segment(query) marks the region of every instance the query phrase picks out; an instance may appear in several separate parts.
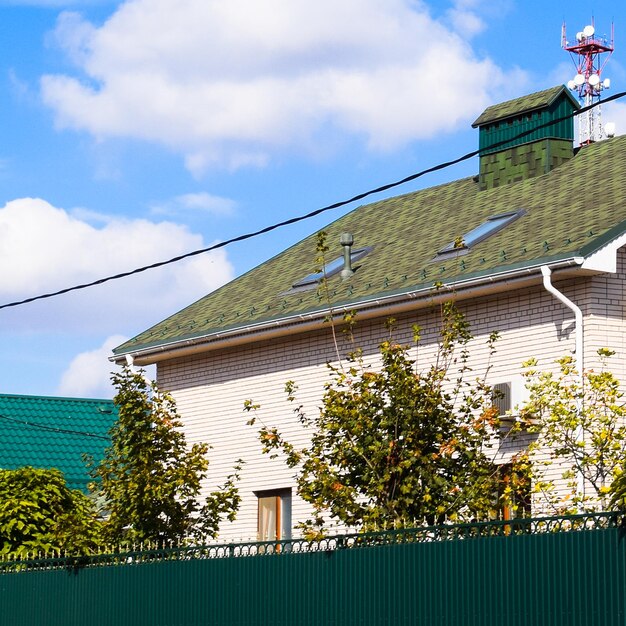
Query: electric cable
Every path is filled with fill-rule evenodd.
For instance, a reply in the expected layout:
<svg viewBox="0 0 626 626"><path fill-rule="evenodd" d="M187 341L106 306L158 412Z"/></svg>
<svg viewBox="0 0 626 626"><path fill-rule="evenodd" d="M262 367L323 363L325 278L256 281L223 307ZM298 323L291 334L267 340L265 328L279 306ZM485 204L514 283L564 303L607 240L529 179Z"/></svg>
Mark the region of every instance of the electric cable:
<svg viewBox="0 0 626 626"><path fill-rule="evenodd" d="M278 222L255 231L240 235L204 248L193 251L162 261L92 281L51 292L0 305L0 310L23 305L37 301L92 287L181 261L185 259L222 248L232 244L254 238L280 228L313 218L321 214L341 207L410 182L423 176L449 167L469 159L482 153L480 149L456 158L425 169L396 181L388 183L358 194L348 199L339 201L314 210L302 215ZM595 107L618 99L626 96L626 92L619 92L599 102L583 107L572 113L564 115L519 133L508 139L490 144L487 149L492 149L524 137L539 130L569 119L581 114Z"/></svg>
<svg viewBox="0 0 626 626"><path fill-rule="evenodd" d="M107 441L110 441L110 437L88 432L66 429L39 424L0 414L0 418L8 421L27 426L31 428L39 429L62 434L67 434L99 439Z"/></svg>

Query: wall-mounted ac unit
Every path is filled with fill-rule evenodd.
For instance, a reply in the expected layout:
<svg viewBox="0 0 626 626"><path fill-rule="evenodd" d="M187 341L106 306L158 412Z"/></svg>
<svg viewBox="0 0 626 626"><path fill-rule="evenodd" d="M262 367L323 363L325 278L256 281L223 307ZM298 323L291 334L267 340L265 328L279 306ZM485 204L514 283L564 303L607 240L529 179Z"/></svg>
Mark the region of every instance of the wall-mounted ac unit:
<svg viewBox="0 0 626 626"><path fill-rule="evenodd" d="M493 384L493 406L498 410L498 414L503 429L510 429L520 418L519 411L528 399L528 391L525 386L523 377L518 377L508 381Z"/></svg>

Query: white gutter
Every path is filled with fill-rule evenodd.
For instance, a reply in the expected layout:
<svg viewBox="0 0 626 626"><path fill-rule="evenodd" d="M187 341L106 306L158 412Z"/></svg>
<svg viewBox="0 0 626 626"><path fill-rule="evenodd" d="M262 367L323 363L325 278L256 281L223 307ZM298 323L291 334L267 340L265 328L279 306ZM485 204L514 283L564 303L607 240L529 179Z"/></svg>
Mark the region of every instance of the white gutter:
<svg viewBox="0 0 626 626"><path fill-rule="evenodd" d="M583 408L582 404L584 395L584 369L583 334L584 330L583 321L583 314L581 309L561 292L555 288L551 281L551 270L549 266L545 265L541 267L544 288L553 295L568 308L574 312L575 318L575 368L578 373L579 381L580 396L578 409L579 413ZM578 471L577 482L577 493L584 498L585 492L585 483L582 469ZM584 433L580 425L575 434L575 442L584 444Z"/></svg>
<svg viewBox="0 0 626 626"><path fill-rule="evenodd" d="M108 360L120 364L127 355L132 355L137 364L142 365L212 349L275 338L282 335L304 332L323 327L325 320L330 312L338 316L346 312L358 311L362 320L382 315L388 316L397 314L403 311L416 308L416 302L421 300L424 306L429 306L462 294L464 298L474 297L497 291L504 284L529 283L534 280L542 264L537 264L486 276L442 285L437 291L430 287L418 290L378 297L344 306L327 308L304 314L298 314L224 331L182 340L177 339L158 345L111 356ZM584 259L579 256L553 263L553 268L580 267Z"/></svg>

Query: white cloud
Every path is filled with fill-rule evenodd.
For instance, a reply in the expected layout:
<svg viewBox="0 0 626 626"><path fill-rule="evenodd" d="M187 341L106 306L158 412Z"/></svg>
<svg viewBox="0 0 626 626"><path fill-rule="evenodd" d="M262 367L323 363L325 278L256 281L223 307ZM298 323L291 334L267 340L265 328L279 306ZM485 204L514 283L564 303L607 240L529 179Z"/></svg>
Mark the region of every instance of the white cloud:
<svg viewBox="0 0 626 626"><path fill-rule="evenodd" d="M480 18L477 12L481 4L480 0L457 0L452 8L447 11L447 16L455 31L469 39L485 30L486 26L485 22Z"/></svg>
<svg viewBox="0 0 626 626"><path fill-rule="evenodd" d="M602 113L602 121L604 125L608 122L613 122L615 125L615 135L622 135L626 134L626 105L619 102L613 102L603 106Z"/></svg>
<svg viewBox="0 0 626 626"><path fill-rule="evenodd" d="M18 77L18 76L13 68L12 68L7 71L8 82L12 91L12 93L18 100L23 101L29 99L30 93L29 87L27 82Z"/></svg>
<svg viewBox="0 0 626 626"><path fill-rule="evenodd" d="M113 349L129 338L122 335L114 335L109 337L97 348L85 351L75 356L63 373L56 392L57 395L69 397L110 398L116 393L111 381L111 373L120 371L120 367L108 361ZM153 379L157 376L155 366L144 367L145 374L149 379Z"/></svg>
<svg viewBox="0 0 626 626"><path fill-rule="evenodd" d="M78 221L83 221L89 224L103 224L105 225L110 223L114 220L113 216L95 211L84 207L77 207L70 210L70 215Z"/></svg>
<svg viewBox="0 0 626 626"><path fill-rule="evenodd" d="M64 11L58 18L55 32L51 42L55 41L60 44L70 59L79 66L87 62L89 58L89 43L95 34L96 30L94 26L88 22L82 19L79 13L68 11Z"/></svg>
<svg viewBox="0 0 626 626"><path fill-rule="evenodd" d="M234 200L210 194L206 192L197 192L193 193L182 194L167 202L155 205L152 210L153 213L159 215L177 215L181 213L204 213L215 216L229 216L233 214L237 205Z"/></svg>
<svg viewBox="0 0 626 626"><path fill-rule="evenodd" d="M99 215L100 223L92 224L62 209L54 207L43 200L26 198L10 202L0 209L0 267L6 268L0 274L0 299L5 303L91 281L171 258L207 246L201 235L192 233L185 227L175 223L111 217L106 221ZM224 250L220 249L129 277L26 306L2 310L3 321L16 331L31 329L42 332L109 334L120 333L134 334L218 287L233 278L233 269Z"/></svg>
<svg viewBox="0 0 626 626"><path fill-rule="evenodd" d="M162 143L183 154L188 168L196 174L215 166L263 165L279 150L309 152L327 137L358 136L373 150L389 150L413 140L453 131L458 122L474 119L505 83L503 72L488 59L479 59L465 40L484 26L467 0L456 3L453 17L460 34L432 18L425 3L414 0L233 0L128 0L99 28L81 20L74 14L61 15L56 34L60 44L83 71L80 76L46 75L41 80L43 99L54 110L58 126L86 131L99 138L130 137Z"/></svg>
<svg viewBox="0 0 626 626"><path fill-rule="evenodd" d="M121 335L114 335L107 338L101 346L93 350L82 352L73 359L66 370L62 375L57 391L57 395L74 397L110 398L115 394L110 380L111 372L117 370L117 366L107 360L113 349L129 338Z"/></svg>
<svg viewBox="0 0 626 626"><path fill-rule="evenodd" d="M571 79L572 79L575 73L575 68L570 61L564 60L552 67L552 69L548 72L546 81L547 85L552 86L560 84L566 84Z"/></svg>
<svg viewBox="0 0 626 626"><path fill-rule="evenodd" d="M456 9L452 9L448 13L449 18L457 32L462 34L469 38L478 34L485 30L486 26L482 19L474 13L470 11Z"/></svg>

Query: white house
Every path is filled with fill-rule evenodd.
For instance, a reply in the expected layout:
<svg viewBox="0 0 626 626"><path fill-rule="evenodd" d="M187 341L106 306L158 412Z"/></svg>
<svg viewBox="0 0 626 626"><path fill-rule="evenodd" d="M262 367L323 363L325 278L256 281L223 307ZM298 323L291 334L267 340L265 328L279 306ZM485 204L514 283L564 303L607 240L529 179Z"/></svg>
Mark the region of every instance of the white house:
<svg viewBox="0 0 626 626"><path fill-rule="evenodd" d="M262 455L256 429L245 424L244 401L250 398L261 405L260 416L298 444L306 438L285 399L284 384L289 379L299 384L298 398L308 412L318 411L324 383L328 378L327 364L339 358L326 320L330 310L339 319L345 311L357 311L356 341L369 361L376 361L379 341L386 335L383 321L391 315L397 320L396 339L409 342L415 322L424 329L418 360L426 365L436 346L440 300L454 298L469 321L475 338L470 346L472 366L477 372L486 367L488 355L484 339L494 330L501 335L488 377L492 384L510 383L512 403L524 392L519 366L528 357L537 357L544 368L554 367L554 359L573 352L580 367L595 367L597 348L608 346L617 351L611 369L626 382L625 312L624 307L626 219L626 137L617 137L574 150L572 114L578 106L564 87L557 87L488 108L477 120L481 150L479 175L362 206L325 228L331 248L326 269L329 276L330 303L316 290L320 276L315 274L315 234L116 348L112 359L123 364L127 358L139 366L156 363L158 384L174 393L189 441L208 441L212 446L209 487L221 483L239 457L245 461L240 487L243 502L236 522L223 527L222 538L288 537L295 523L308 515L308 506L296 495L292 473L281 460ZM354 235L351 256L354 272L345 277L341 236L344 232ZM505 464L524 439L499 449L496 462ZM346 351L345 339L339 334L339 352Z"/></svg>

